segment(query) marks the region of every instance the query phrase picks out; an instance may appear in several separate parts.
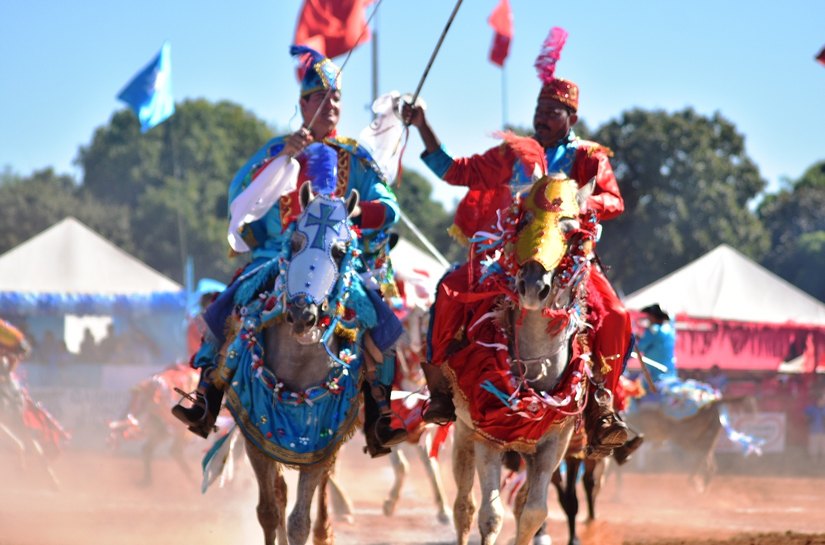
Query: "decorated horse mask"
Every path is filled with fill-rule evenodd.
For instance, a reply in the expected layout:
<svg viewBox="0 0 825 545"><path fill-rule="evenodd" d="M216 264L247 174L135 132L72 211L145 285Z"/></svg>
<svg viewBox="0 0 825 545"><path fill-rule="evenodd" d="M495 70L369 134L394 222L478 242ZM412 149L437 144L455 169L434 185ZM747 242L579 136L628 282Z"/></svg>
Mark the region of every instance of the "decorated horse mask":
<svg viewBox="0 0 825 545"><path fill-rule="evenodd" d="M310 183L305 183L300 189L300 201L303 210L293 234L293 252L287 272L287 297L289 301L301 300L308 304L321 305L332 290L339 275L339 263L352 239L353 235L347 220L358 204L358 193L354 190L346 202L342 199L319 194L313 197Z"/></svg>
<svg viewBox="0 0 825 545"><path fill-rule="evenodd" d="M566 233L578 227L578 219L594 186L593 180L579 189L576 181L562 175L542 178L536 182L522 202L522 225L516 241L516 261L520 267L530 261L536 261L547 271L553 271L561 261L567 251L568 245L566 238Z"/></svg>

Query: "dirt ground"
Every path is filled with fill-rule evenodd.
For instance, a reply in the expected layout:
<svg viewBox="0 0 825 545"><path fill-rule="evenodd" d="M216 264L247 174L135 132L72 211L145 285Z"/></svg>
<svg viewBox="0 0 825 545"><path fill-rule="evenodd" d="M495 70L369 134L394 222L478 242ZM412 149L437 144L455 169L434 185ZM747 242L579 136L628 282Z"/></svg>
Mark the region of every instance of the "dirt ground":
<svg viewBox="0 0 825 545"><path fill-rule="evenodd" d="M153 485L137 486L142 466L137 455L71 451L63 453L53 466L63 483L59 491L52 491L38 475L21 471L8 451L0 453L0 545L160 545L188 543L201 545L256 544L263 542L254 511L258 492L250 468L244 465L230 488L213 488L201 496L198 484L187 482L179 468L167 457L157 460ZM691 489L684 474L624 472L620 488L614 476L608 479L597 506L597 521L586 524L585 505L582 500L578 529L583 545L637 544L676 545L699 543L706 545L825 544L825 479L720 475L703 495ZM357 437L343 450L337 476L347 488L356 508L354 523L337 522L335 528L337 544L445 544L454 542L453 526L438 524L429 484L416 457L409 452L411 472L395 516L387 519L380 509L393 477L388 459L370 460L360 452L362 438ZM554 544L567 543L566 524L553 496L550 511L550 529ZM499 543L507 544L514 535L512 516L508 513ZM454 490L448 462L441 469L451 504ZM294 488L295 473L290 471L288 482ZM470 542L479 543L476 528ZM193 468L200 462L195 452Z"/></svg>

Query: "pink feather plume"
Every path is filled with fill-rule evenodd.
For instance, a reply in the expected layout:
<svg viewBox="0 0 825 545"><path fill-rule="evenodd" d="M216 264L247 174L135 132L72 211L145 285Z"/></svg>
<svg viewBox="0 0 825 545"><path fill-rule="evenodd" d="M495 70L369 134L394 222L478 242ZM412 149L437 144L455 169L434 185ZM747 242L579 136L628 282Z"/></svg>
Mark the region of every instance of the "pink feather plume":
<svg viewBox="0 0 825 545"><path fill-rule="evenodd" d="M553 27L542 45L541 50L535 62L535 66L537 70L539 78L545 83L549 83L554 79L554 75L556 64L560 57L561 51L565 43L568 36L567 31L560 27Z"/></svg>

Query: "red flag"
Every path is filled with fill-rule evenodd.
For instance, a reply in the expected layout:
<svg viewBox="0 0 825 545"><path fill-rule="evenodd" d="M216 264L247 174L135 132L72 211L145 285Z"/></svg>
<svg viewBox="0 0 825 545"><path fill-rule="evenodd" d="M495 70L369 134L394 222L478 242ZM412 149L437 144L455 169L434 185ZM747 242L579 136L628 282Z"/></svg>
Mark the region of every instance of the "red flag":
<svg viewBox="0 0 825 545"><path fill-rule="evenodd" d="M370 30L366 27L365 8L372 0L305 0L296 27L294 42L297 45L306 45L331 58L344 54L370 39Z"/></svg>
<svg viewBox="0 0 825 545"><path fill-rule="evenodd" d="M824 65L825 65L825 48L824 46L822 50L821 50L816 58L817 61Z"/></svg>
<svg viewBox="0 0 825 545"><path fill-rule="evenodd" d="M513 25L511 8L508 0L500 0L499 4L495 8L488 18L488 22L493 29L495 33L489 57L490 61L499 66L503 66L509 51L510 42L513 35Z"/></svg>

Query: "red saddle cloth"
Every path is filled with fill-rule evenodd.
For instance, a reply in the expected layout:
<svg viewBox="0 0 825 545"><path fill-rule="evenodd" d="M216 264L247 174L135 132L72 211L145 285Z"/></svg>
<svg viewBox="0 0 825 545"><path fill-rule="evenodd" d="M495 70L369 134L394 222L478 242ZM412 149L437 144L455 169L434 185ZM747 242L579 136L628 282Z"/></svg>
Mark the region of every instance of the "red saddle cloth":
<svg viewBox="0 0 825 545"><path fill-rule="evenodd" d="M585 400L586 383L584 374L588 353L579 335L574 343L573 357L553 392L538 392L512 373L509 358L509 339L502 325L488 314L495 310L500 301L499 297L489 297L473 304L466 332L466 345L446 358L445 366L453 386L465 403L477 432L483 438L504 448L533 453L538 442L551 428L569 417L579 417Z"/></svg>

